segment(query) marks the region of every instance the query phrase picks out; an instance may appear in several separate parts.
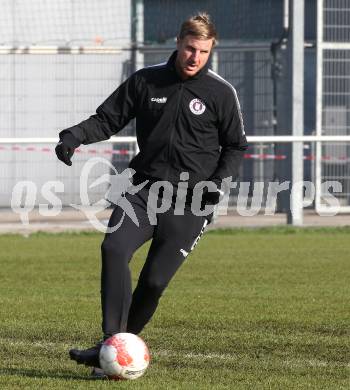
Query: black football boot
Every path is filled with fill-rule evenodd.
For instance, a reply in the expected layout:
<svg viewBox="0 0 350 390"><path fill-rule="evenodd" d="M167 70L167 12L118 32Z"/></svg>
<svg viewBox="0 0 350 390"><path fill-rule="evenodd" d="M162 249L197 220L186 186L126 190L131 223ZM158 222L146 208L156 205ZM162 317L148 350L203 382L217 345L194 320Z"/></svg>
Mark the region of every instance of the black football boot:
<svg viewBox="0 0 350 390"><path fill-rule="evenodd" d="M78 364L83 364L86 366L100 368L99 355L100 350L103 343L104 342L100 341L94 346L90 348L82 350L76 349L70 349L69 353L71 360L75 360Z"/></svg>

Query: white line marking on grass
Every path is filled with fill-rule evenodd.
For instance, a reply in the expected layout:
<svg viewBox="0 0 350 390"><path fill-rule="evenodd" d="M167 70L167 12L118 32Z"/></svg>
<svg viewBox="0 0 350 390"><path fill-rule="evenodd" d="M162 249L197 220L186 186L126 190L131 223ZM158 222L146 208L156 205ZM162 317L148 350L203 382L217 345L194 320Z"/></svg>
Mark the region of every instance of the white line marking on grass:
<svg viewBox="0 0 350 390"><path fill-rule="evenodd" d="M254 358L250 356L246 356L235 354L219 354L211 353L207 354L197 353L185 353L183 354L180 352L163 350L159 350L152 353L156 356L163 357L178 357L190 359L210 359L228 361L242 361L247 359L251 360ZM267 364L270 362L279 361L285 366L298 368L297 367L346 367L350 368L350 363L332 362L328 362L315 359L287 359L285 360L279 359L273 356L270 356L265 359L262 358L258 359Z"/></svg>
<svg viewBox="0 0 350 390"><path fill-rule="evenodd" d="M251 355L233 354L207 353L209 354L191 352L181 353L180 351L168 350L151 350L151 355L158 357L180 358L191 359L207 359L229 361L241 361L245 360L250 361L254 359ZM338 368L343 367L350 368L350 362L346 363L340 362L329 362L316 359L287 359L283 360L273 356L269 356L259 359L262 363L267 364L280 361L283 366L295 368L304 367L336 367ZM50 348L67 351L75 345L61 342L33 341L16 340L8 338L0 338L0 345L4 345L18 347L24 347L28 350L28 347L41 348L45 349Z"/></svg>
<svg viewBox="0 0 350 390"><path fill-rule="evenodd" d="M51 347L52 348L57 348L61 347L65 349L66 348L72 348L72 345L61 342L36 341L32 341L16 340L8 338L0 338L0 345L2 344L16 347L26 347L26 348L30 347L47 348Z"/></svg>
<svg viewBox="0 0 350 390"><path fill-rule="evenodd" d="M194 358L195 359L209 359L230 360L237 360L241 357L237 354L225 354L209 353L207 354L190 352L184 353L182 354L181 352L165 350L159 350L154 352L155 356L172 357L179 357L181 354L181 357L190 359Z"/></svg>

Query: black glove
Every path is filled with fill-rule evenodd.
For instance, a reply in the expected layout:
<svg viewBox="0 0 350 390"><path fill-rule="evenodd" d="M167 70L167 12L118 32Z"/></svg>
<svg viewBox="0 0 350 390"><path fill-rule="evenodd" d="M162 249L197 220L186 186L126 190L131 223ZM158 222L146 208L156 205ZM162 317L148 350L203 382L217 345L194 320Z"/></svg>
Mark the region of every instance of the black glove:
<svg viewBox="0 0 350 390"><path fill-rule="evenodd" d="M226 187L225 186L225 182L215 178L216 179L213 178L209 179L212 183L208 189L208 187L204 187L202 198L202 205L216 205L223 199L225 192Z"/></svg>
<svg viewBox="0 0 350 390"><path fill-rule="evenodd" d="M206 206L212 207L212 209L211 213L205 216L205 217L210 224L212 220L214 215L214 208L213 206L217 205L221 200L224 194L223 191L220 190L216 184L216 188L211 186L210 187L210 192L208 187L204 187L203 189L201 206L201 210L204 210Z"/></svg>
<svg viewBox="0 0 350 390"><path fill-rule="evenodd" d="M217 188L215 192L210 192L206 186L203 192L202 199L204 205L215 205L219 203L223 197L224 196L224 192L221 190Z"/></svg>
<svg viewBox="0 0 350 390"><path fill-rule="evenodd" d="M80 144L80 143L71 133L67 132L67 133L62 134L60 140L57 145L55 149L56 154L59 160L60 160L66 164L66 165L70 166L72 165L71 158L73 155L75 150Z"/></svg>

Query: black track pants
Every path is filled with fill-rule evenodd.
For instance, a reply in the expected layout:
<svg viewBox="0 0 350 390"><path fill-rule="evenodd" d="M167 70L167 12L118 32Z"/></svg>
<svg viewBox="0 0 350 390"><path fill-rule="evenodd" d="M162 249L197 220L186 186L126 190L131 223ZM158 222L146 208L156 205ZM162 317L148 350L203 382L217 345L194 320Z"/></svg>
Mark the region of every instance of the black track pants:
<svg viewBox="0 0 350 390"><path fill-rule="evenodd" d="M162 214L157 214L157 225L151 225L147 215L147 204L148 190L144 189L134 195L127 194L126 197L132 205L139 222L139 227L126 215L121 207L117 206L112 213L109 223L110 227L115 226L124 218L120 226L115 232L106 233L102 246L102 265L101 288L102 318L102 329L105 336L125 331L138 334L148 322L156 310L161 295L176 272L197 242L203 231L207 222L204 217L193 215L190 210L185 209L184 215L174 215L173 208ZM137 285L132 295L131 275L128 264L136 250L144 243L151 239L152 241L145 263L139 277Z"/></svg>

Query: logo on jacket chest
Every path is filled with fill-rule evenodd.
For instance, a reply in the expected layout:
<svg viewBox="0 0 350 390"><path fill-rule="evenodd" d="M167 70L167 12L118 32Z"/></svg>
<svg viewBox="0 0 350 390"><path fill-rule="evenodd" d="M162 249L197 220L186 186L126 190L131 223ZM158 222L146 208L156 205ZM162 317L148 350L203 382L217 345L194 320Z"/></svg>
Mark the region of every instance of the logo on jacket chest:
<svg viewBox="0 0 350 390"><path fill-rule="evenodd" d="M156 97L152 97L151 100L151 102L157 102L155 103L165 104L167 101L167 97L160 97L162 98Z"/></svg>
<svg viewBox="0 0 350 390"><path fill-rule="evenodd" d="M206 108L206 107L203 101L199 99L195 98L197 99L192 99L189 104L189 107L192 113L196 115L200 115L203 114Z"/></svg>

